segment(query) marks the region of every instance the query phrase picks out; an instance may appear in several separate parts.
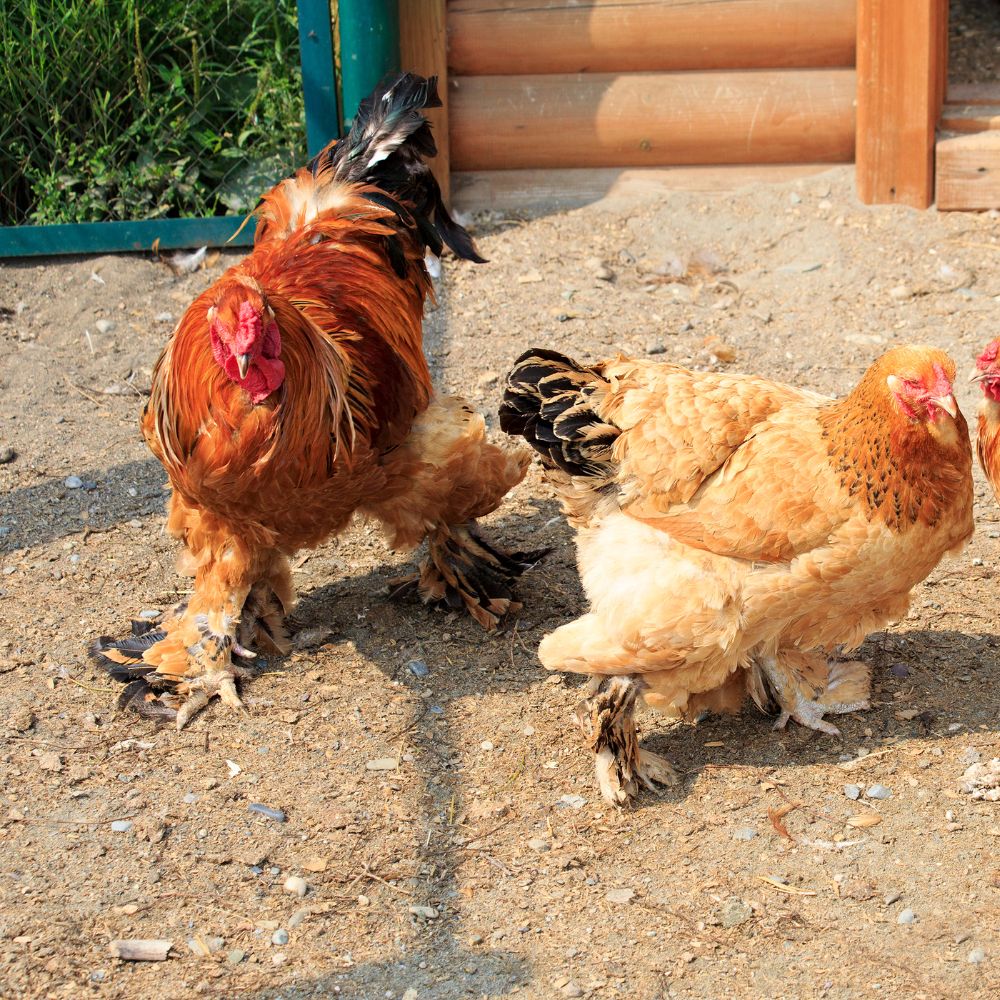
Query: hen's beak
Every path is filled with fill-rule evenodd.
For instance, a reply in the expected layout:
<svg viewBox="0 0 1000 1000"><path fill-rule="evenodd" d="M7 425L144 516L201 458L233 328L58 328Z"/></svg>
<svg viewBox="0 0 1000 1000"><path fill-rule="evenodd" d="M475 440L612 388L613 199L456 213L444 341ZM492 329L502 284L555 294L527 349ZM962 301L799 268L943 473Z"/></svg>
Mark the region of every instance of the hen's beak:
<svg viewBox="0 0 1000 1000"><path fill-rule="evenodd" d="M974 368L969 377L969 382L972 383L980 382L989 377L991 373L988 369L982 370Z"/></svg>
<svg viewBox="0 0 1000 1000"><path fill-rule="evenodd" d="M953 393L948 395L930 398L932 402L950 415L953 419L957 418L958 410L958 405Z"/></svg>
<svg viewBox="0 0 1000 1000"><path fill-rule="evenodd" d="M252 359L250 354L241 354L236 356L237 364L240 376L241 379L245 379Z"/></svg>

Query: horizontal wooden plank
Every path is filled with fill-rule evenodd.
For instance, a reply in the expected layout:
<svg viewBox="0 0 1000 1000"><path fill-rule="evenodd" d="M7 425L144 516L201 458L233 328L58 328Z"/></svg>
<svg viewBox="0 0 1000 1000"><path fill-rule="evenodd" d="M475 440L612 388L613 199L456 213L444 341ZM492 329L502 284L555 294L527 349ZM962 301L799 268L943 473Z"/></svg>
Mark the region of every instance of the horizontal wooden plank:
<svg viewBox="0 0 1000 1000"><path fill-rule="evenodd" d="M946 104L943 109L939 127L947 131L965 133L976 133L993 129L1000 129L1000 105L956 105Z"/></svg>
<svg viewBox="0 0 1000 1000"><path fill-rule="evenodd" d="M462 211L491 210L501 212L529 212L561 210L580 206L605 199L632 199L674 191L713 193L731 192L755 184L782 183L827 172L831 169L830 164L758 164L754 165L690 166L642 168L502 170L455 173L452 177L454 207Z"/></svg>
<svg viewBox="0 0 1000 1000"><path fill-rule="evenodd" d="M160 249L168 249L226 245L243 222L243 217L221 216L206 218L191 218L30 226L0 227L0 257L8 257L141 251L149 250L158 238ZM231 246L249 246L253 240L254 225L252 221L231 241Z"/></svg>
<svg viewBox="0 0 1000 1000"><path fill-rule="evenodd" d="M847 162L853 159L855 72L849 69L627 74L451 77L450 132L453 170L635 166L729 163Z"/></svg>
<svg viewBox="0 0 1000 1000"><path fill-rule="evenodd" d="M943 139L936 144L936 201L938 210L977 210L1000 209L1000 132L989 132Z"/></svg>
<svg viewBox="0 0 1000 1000"><path fill-rule="evenodd" d="M684 0L454 0L449 5L449 65L455 75L508 75L591 72L622 72L697 69L853 66L856 29L856 0L714 0L707 2Z"/></svg>
<svg viewBox="0 0 1000 1000"><path fill-rule="evenodd" d="M987 104L1000 105L1000 82L993 81L982 83L949 83L947 87L947 94L946 99L949 104Z"/></svg>

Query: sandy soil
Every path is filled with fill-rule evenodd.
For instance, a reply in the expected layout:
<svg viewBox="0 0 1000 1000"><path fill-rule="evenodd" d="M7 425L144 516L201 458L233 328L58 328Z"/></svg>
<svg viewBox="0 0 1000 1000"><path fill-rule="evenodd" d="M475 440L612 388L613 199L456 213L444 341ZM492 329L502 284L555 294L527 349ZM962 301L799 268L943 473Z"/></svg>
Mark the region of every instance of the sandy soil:
<svg viewBox="0 0 1000 1000"><path fill-rule="evenodd" d="M1000 513L977 472L978 531L968 551L919 587L911 616L864 645L875 675L872 710L843 718L841 740L793 727L776 733L759 713L683 726L644 712L642 740L675 760L685 779L675 792L616 813L595 794L591 762L569 722L579 680L545 676L533 655L540 636L582 610L571 536L536 468L489 523L509 547L554 546L550 557L522 580L523 613L501 633L485 636L471 621L388 600L386 583L405 564L365 525L297 562L298 627L331 631L321 646L272 664L246 688L250 712L239 718L214 705L181 734L115 714L116 687L86 661L86 644L144 610L168 608L187 583L173 573L175 546L162 532L165 478L136 431L141 396L173 320L223 264L178 280L161 263L125 256L0 266L0 438L17 456L0 468L0 993L7 996L421 997L1000 997L1000 806L961 795L958 782L971 759L997 756ZM652 351L701 369L724 364L833 393L847 391L874 357L891 344L927 340L949 349L963 371L997 327L1000 249L995 218L859 206L848 167L793 184L717 197L674 195L655 203L600 205L530 220L478 220L485 267L447 263L438 307L428 315L428 349L440 384L494 413L503 371L526 346L547 345L587 358ZM165 937L174 943L167 963L139 965L110 958L109 940ZM693 285L670 281L664 273L698 258L717 273ZM782 834L767 814L795 802ZM283 891L289 875L308 883L303 899ZM255 802L284 812L282 823L249 810ZM976 395L962 383L959 401L971 416ZM891 798L864 799L873 784L891 789ZM881 823L856 828L848 820L873 813Z"/></svg>

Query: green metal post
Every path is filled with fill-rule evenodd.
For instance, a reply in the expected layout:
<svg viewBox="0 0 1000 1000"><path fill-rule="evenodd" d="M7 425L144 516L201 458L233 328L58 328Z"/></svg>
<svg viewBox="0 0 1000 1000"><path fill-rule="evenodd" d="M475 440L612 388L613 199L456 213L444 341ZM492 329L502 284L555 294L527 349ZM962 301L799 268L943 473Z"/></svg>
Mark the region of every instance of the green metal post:
<svg viewBox="0 0 1000 1000"><path fill-rule="evenodd" d="M398 0L338 0L338 14L341 51L341 92L344 130L348 129L361 100L366 97L386 74L399 69L400 58Z"/></svg>
<svg viewBox="0 0 1000 1000"><path fill-rule="evenodd" d="M339 133L339 119L333 49L330 0L297 0L300 50L305 109L308 153L311 158Z"/></svg>

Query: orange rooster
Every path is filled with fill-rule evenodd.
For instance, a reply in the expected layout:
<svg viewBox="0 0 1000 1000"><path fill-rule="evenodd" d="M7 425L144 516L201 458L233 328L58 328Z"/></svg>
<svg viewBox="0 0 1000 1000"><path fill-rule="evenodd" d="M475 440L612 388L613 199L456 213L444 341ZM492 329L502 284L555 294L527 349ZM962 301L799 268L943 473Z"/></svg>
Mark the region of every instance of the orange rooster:
<svg viewBox="0 0 1000 1000"><path fill-rule="evenodd" d="M1000 500L1000 339L993 339L977 359L971 380L980 384L983 394L978 416L977 452L981 467L997 499Z"/></svg>
<svg viewBox="0 0 1000 1000"><path fill-rule="evenodd" d="M186 567L195 574L194 594L161 628L118 641L101 638L94 650L116 678L130 682L122 700L148 716L175 718L179 729L216 694L232 708L242 706L235 682L256 649L284 654L289 646L281 624L294 599L288 556L342 531L355 513L381 520L394 549L412 549L426 537L429 549L416 583L423 600L463 606L487 629L513 606L512 581L536 556L501 553L476 534L475 519L494 510L509 489L523 477L530 454L486 442L484 420L459 398L435 396L422 348L422 307L431 288L424 252L441 253L443 240L459 257L481 262L467 233L449 217L424 158L437 151L422 109L439 105L435 82L405 73L363 102L349 135L263 197L251 255L227 271L188 308L154 369L151 395L141 422L146 442L165 468L173 488L167 529L186 544Z"/></svg>
<svg viewBox="0 0 1000 1000"><path fill-rule="evenodd" d="M822 715L867 707L870 675L866 664L834 658L859 646L867 633L906 613L911 589L972 534L971 451L967 428L953 395L954 364L937 349L901 346L874 362L850 396L837 401L760 378L690 371L675 365L620 359L586 367L552 351L534 350L522 356L508 376L500 420L503 430L524 437L539 454L577 532L579 567L591 610L543 639L538 652L544 667L591 675L589 694L576 715L595 753L598 782L605 798L620 805L644 786L676 780L668 761L639 747L632 713L638 697L657 708L690 716L705 708L737 711L748 692L763 709L777 701L780 727L790 718L818 730L837 733Z"/></svg>

